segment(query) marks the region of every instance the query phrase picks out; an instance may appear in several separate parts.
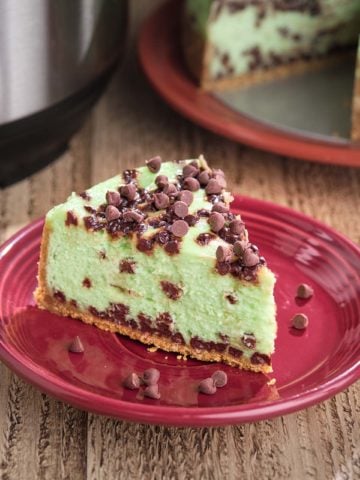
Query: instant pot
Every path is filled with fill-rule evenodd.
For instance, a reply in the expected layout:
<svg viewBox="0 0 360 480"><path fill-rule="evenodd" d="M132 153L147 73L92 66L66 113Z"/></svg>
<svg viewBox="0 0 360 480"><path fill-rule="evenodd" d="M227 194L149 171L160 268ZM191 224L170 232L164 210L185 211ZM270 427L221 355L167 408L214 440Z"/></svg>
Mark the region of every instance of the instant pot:
<svg viewBox="0 0 360 480"><path fill-rule="evenodd" d="M101 93L115 68L124 48L127 19L127 0L0 0L0 186L6 185L27 175L44 166L66 149L70 137L81 125L87 113Z"/></svg>

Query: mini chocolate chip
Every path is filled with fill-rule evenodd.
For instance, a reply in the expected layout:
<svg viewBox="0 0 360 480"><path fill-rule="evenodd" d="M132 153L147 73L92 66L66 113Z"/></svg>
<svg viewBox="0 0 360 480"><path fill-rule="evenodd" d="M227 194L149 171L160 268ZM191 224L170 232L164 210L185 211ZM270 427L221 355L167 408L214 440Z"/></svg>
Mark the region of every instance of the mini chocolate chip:
<svg viewBox="0 0 360 480"><path fill-rule="evenodd" d="M146 161L146 164L149 169L152 173L156 173L160 170L161 166L162 160L160 156L156 156Z"/></svg>
<svg viewBox="0 0 360 480"><path fill-rule="evenodd" d="M108 205L105 212L106 220L110 222L111 221L118 219L121 215L119 211L116 207L112 205Z"/></svg>
<svg viewBox="0 0 360 480"><path fill-rule="evenodd" d="M215 394L217 390L213 378L206 378L200 382L198 388L199 392L209 395Z"/></svg>
<svg viewBox="0 0 360 480"><path fill-rule="evenodd" d="M216 180L221 187L221 188L225 188L227 187L227 183L224 177L220 175L215 175L213 178Z"/></svg>
<svg viewBox="0 0 360 480"><path fill-rule="evenodd" d="M164 187L163 192L168 195L175 195L178 191L177 187L173 184L170 183Z"/></svg>
<svg viewBox="0 0 360 480"><path fill-rule="evenodd" d="M183 220L177 220L171 225L170 230L172 234L178 237L182 237L186 235L189 229L189 227L187 223Z"/></svg>
<svg viewBox="0 0 360 480"><path fill-rule="evenodd" d="M246 347L250 349L254 349L256 345L256 338L253 334L245 333L242 337L242 342L245 346Z"/></svg>
<svg viewBox="0 0 360 480"><path fill-rule="evenodd" d="M229 212L229 208L223 203L221 202L217 202L219 203L214 204L212 208L212 212L224 213L228 213Z"/></svg>
<svg viewBox="0 0 360 480"><path fill-rule="evenodd" d="M160 188L164 188L169 183L168 178L167 176L163 175L158 175L155 180L155 184Z"/></svg>
<svg viewBox="0 0 360 480"><path fill-rule="evenodd" d="M219 184L216 179L210 179L205 189L206 193L209 194L220 194L222 190L221 186Z"/></svg>
<svg viewBox="0 0 360 480"><path fill-rule="evenodd" d="M121 187L120 188L120 192L122 196L131 201L135 199L137 191L136 186L133 184L128 184Z"/></svg>
<svg viewBox="0 0 360 480"><path fill-rule="evenodd" d="M181 201L185 203L189 206L193 201L193 193L189 190L184 190L180 191L177 197L179 201Z"/></svg>
<svg viewBox="0 0 360 480"><path fill-rule="evenodd" d="M154 194L154 202L155 206L158 210L165 209L169 206L169 199L168 195L162 192Z"/></svg>
<svg viewBox="0 0 360 480"><path fill-rule="evenodd" d="M225 177L225 174L223 170L219 169L213 169L212 172L213 176L220 176Z"/></svg>
<svg viewBox="0 0 360 480"><path fill-rule="evenodd" d="M224 371L220 370L218 370L213 373L211 378L212 378L214 383L216 387L224 387L227 383L228 380L227 375Z"/></svg>
<svg viewBox="0 0 360 480"><path fill-rule="evenodd" d="M183 183L183 188L188 190L192 192L196 191L200 189L200 185L199 181L195 178L191 177L186 177Z"/></svg>
<svg viewBox="0 0 360 480"><path fill-rule="evenodd" d="M123 220L127 222L131 221L134 222L139 223L143 220L144 216L140 213L135 211L127 211L123 213Z"/></svg>
<svg viewBox="0 0 360 480"><path fill-rule="evenodd" d="M197 175L199 172L198 168L190 164L187 165L183 167L183 174L184 178L193 177L197 176Z"/></svg>
<svg viewBox="0 0 360 480"><path fill-rule="evenodd" d="M144 396L153 399L160 399L161 396L158 387L157 383L156 385L151 385L147 386L144 390Z"/></svg>
<svg viewBox="0 0 360 480"><path fill-rule="evenodd" d="M70 345L69 346L68 350L73 353L82 353L84 352L84 348L80 338L79 336L76 336L72 341Z"/></svg>
<svg viewBox="0 0 360 480"><path fill-rule="evenodd" d="M245 228L245 224L240 220L236 219L236 220L231 221L229 225L229 228L232 234L241 235L243 232Z"/></svg>
<svg viewBox="0 0 360 480"><path fill-rule="evenodd" d="M172 240L165 244L165 251L169 254L175 254L179 253L179 244L176 240Z"/></svg>
<svg viewBox="0 0 360 480"><path fill-rule="evenodd" d="M206 186L208 183L210 179L210 176L208 172L206 171L204 171L200 173L197 178L201 186Z"/></svg>
<svg viewBox="0 0 360 480"><path fill-rule="evenodd" d="M108 205L117 206L120 204L121 200L120 193L116 191L107 191L106 196L106 201Z"/></svg>
<svg viewBox="0 0 360 480"><path fill-rule="evenodd" d="M173 211L176 216L180 218L184 218L188 213L188 206L185 202L181 201L176 201L173 206Z"/></svg>
<svg viewBox="0 0 360 480"><path fill-rule="evenodd" d="M133 372L126 377L123 383L123 386L128 389L133 390L135 390L140 388L140 380L139 376L135 373Z"/></svg>
<svg viewBox="0 0 360 480"><path fill-rule="evenodd" d="M252 250L248 248L249 249L246 249L243 255L243 262L246 267L253 267L259 263L259 257L256 253L252 252Z"/></svg>
<svg viewBox="0 0 360 480"><path fill-rule="evenodd" d="M241 257L242 257L245 251L248 246L248 242L244 241L236 241L234 244L234 252L236 256Z"/></svg>
<svg viewBox="0 0 360 480"><path fill-rule="evenodd" d="M291 324L293 328L300 330L306 329L308 325L309 321L307 316L305 314L299 313L300 314L296 314L292 319Z"/></svg>
<svg viewBox="0 0 360 480"><path fill-rule="evenodd" d="M306 284L300 284L297 288L297 297L303 299L307 299L312 297L314 293L314 291L312 287Z"/></svg>
<svg viewBox="0 0 360 480"><path fill-rule="evenodd" d="M142 379L143 383L146 385L153 385L157 384L160 377L160 372L158 369L154 368L149 368L143 372Z"/></svg>
<svg viewBox="0 0 360 480"><path fill-rule="evenodd" d="M208 222L212 231L216 233L220 231L224 226L225 222L223 215L217 212L213 212L209 217Z"/></svg>
<svg viewBox="0 0 360 480"><path fill-rule="evenodd" d="M216 253L216 257L219 262L226 262L231 260L232 254L232 248L229 244L229 246L225 246L221 245L217 247Z"/></svg>
<svg viewBox="0 0 360 480"><path fill-rule="evenodd" d="M190 215L186 215L184 219L189 226L193 226L195 225L197 221L197 217L195 215L189 214Z"/></svg>

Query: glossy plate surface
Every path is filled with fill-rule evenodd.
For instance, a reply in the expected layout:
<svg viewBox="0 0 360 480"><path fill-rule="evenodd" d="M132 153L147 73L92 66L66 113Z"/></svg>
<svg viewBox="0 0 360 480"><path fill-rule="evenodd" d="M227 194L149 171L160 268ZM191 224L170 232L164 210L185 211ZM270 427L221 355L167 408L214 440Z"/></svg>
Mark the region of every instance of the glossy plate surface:
<svg viewBox="0 0 360 480"><path fill-rule="evenodd" d="M301 214L277 205L244 197L235 197L233 212L241 212L247 224L253 243L257 244L278 278L275 292L278 309L279 332L273 359L275 385L268 385L269 376L241 371L235 368L191 360L178 360L175 354L158 351L150 353L146 346L121 336L105 332L72 319L61 317L36 309L32 294L36 286L37 265L43 220L34 222L7 241L0 250L0 358L12 369L28 381L57 398L84 409L133 421L164 424L204 426L232 424L263 419L301 409L334 395L360 377L360 249L333 230ZM161 371L159 386L162 395L160 400L143 399L141 392L122 389L122 379L131 371L141 372L152 365ZM219 367L228 372L229 384L212 396L197 394L198 381L211 375ZM301 333L293 332L289 325L291 317L299 311L306 313L310 320L309 328ZM296 287L303 281L313 286L315 294L311 301L299 303L295 298ZM67 347L75 335L80 336L85 347L84 355L69 353Z"/></svg>
<svg viewBox="0 0 360 480"><path fill-rule="evenodd" d="M172 0L161 7L144 22L139 40L139 56L144 72L157 92L176 110L195 122L216 133L236 141L280 154L327 164L336 164L346 166L360 166L360 144L336 137L316 135L304 131L300 133L279 127L274 123L267 123L245 113L240 113L229 106L237 104L230 94L215 96L201 90L189 74L182 59L180 44L180 34L179 21L182 2L178 0ZM318 118L321 113L309 110L310 125L314 117ZM331 123L328 118L328 109L324 107L324 123ZM320 103L316 99L311 102L312 109ZM311 79L308 88L315 88ZM261 94L266 95L266 88ZM334 125L330 128L338 130ZM259 94L254 90L254 96ZM272 96L276 93L273 88ZM246 105L242 99L242 106Z"/></svg>

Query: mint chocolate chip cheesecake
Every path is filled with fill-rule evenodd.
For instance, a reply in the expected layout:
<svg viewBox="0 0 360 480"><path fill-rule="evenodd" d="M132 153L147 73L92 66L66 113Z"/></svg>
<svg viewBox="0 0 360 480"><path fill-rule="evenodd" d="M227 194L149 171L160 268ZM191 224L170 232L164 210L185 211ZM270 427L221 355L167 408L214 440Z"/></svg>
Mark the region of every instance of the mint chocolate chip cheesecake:
<svg viewBox="0 0 360 480"><path fill-rule="evenodd" d="M185 0L185 12L183 26L183 44L186 61L190 69L202 86L207 89L222 88L245 85L280 77L320 66L336 59L338 53L346 47L357 45L360 26L360 0Z"/></svg>
<svg viewBox="0 0 360 480"><path fill-rule="evenodd" d="M198 159L173 162L162 162L160 157L151 158L145 166L124 172L79 194L73 193L66 202L53 208L47 215L43 232L37 289L35 295L39 307L61 315L74 317L105 330L118 333L167 351L177 352L200 360L221 362L259 372L270 372L276 334L275 305L273 294L275 278L256 246L250 243L247 231L241 217L230 212L229 207L232 197L227 191L224 174L221 170L211 169L202 156Z"/></svg>

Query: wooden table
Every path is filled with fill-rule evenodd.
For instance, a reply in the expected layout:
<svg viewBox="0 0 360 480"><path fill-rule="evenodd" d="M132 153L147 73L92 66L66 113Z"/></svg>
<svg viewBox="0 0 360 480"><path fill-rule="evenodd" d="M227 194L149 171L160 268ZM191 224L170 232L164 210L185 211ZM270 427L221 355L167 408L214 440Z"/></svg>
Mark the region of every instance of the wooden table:
<svg viewBox="0 0 360 480"><path fill-rule="evenodd" d="M0 477L5 480L52 479L203 479L360 479L360 385L355 385L330 400L298 413L259 423L222 428L170 428L132 424L83 412L48 397L22 381L5 367L1 365L0 398ZM235 192L287 205L329 224L360 243L360 170L312 164L257 151L221 138L200 128L173 112L150 88L136 63L134 34L142 17L159 2L132 1L131 33L126 61L84 126L73 140L69 151L50 166L26 180L0 191L0 241L4 240L28 222L45 214L54 204L64 201L71 191L79 191L128 167L142 164L146 158L159 153L164 159L188 158L203 152L212 164L224 169Z"/></svg>

